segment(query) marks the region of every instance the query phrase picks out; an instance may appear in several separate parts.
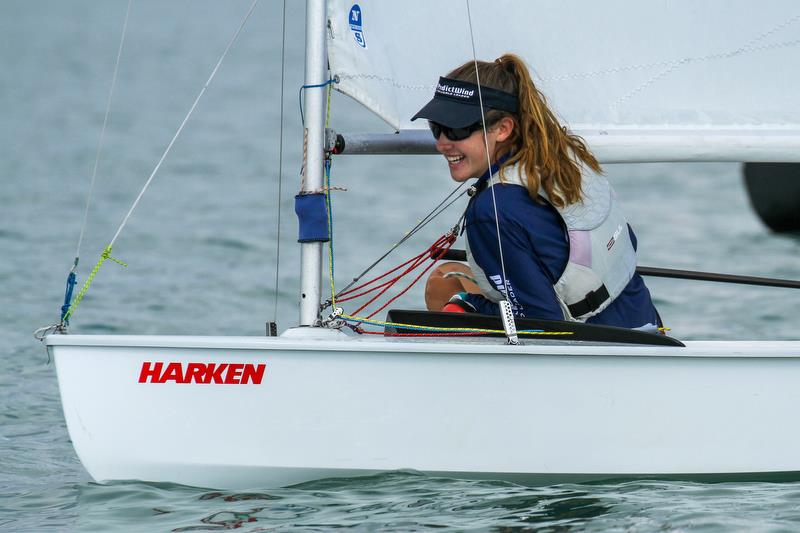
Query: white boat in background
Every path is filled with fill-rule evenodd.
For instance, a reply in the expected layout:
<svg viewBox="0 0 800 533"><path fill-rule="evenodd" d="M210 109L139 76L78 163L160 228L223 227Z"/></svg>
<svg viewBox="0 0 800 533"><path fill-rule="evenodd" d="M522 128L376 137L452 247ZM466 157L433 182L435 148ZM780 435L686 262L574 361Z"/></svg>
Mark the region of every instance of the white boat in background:
<svg viewBox="0 0 800 533"><path fill-rule="evenodd" d="M414 339L349 335L319 324L322 243L303 243L300 324L277 337L217 337L48 335L45 343L54 357L67 427L78 456L92 478L100 482L131 479L233 489L277 487L326 477L355 476L407 468L436 475L536 483L643 477L800 479L800 429L791 423L800 404L800 341L771 342L667 341L620 337L604 342L590 336L524 339L520 345L508 345L503 338ZM478 56L489 59L511 50L528 59L551 102L604 161L800 161L800 102L796 97L800 74L794 67L800 58L800 13L793 2L674 1L638 4L617 1L570 6L473 0L469 5ZM326 81L335 78L337 89L356 98L398 130L408 127L407 118L430 96L437 76L473 55L466 7L460 2L307 1L306 123L307 141L305 191L322 189L325 152L332 147L324 126ZM429 135L413 131L383 137L341 134L345 153L430 151ZM569 20L569 48L552 32Z"/></svg>

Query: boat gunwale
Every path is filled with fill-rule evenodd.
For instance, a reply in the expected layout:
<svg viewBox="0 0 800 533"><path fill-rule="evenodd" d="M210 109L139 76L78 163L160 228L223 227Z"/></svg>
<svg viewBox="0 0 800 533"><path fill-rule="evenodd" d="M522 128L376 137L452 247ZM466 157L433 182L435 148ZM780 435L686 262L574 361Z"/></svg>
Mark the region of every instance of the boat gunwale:
<svg viewBox="0 0 800 533"><path fill-rule="evenodd" d="M404 342L395 338L363 339L328 330L326 335L322 336L311 333L307 336L278 337L254 336L186 336L164 335L48 335L44 340L48 349L58 346L87 347L258 350L272 350L365 353L456 354L465 356L486 355L506 356L511 355L637 357L650 357L763 359L770 358L800 358L800 341L685 341L685 346L657 346L624 344L571 342L563 343L552 341L541 343L530 341L518 346L501 345L499 338L493 343L440 342L418 341Z"/></svg>

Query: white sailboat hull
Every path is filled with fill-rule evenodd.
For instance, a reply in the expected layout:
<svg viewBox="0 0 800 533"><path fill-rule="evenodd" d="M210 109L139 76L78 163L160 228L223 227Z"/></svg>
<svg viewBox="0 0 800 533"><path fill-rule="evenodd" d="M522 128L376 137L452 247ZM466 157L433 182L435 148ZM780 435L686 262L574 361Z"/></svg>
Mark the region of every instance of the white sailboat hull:
<svg viewBox="0 0 800 533"><path fill-rule="evenodd" d="M277 338L50 335L46 341L55 361L65 417L75 451L91 476L98 481L133 479L232 489L277 487L326 477L352 476L401 469L469 478L507 479L527 483L545 483L618 477L767 475L800 473L800 428L795 422L800 401L800 342L687 342L685 347L535 343L514 347L484 339L481 344L364 340L328 330L301 328ZM190 362L195 369L224 364L266 365L259 384L235 374L226 385L226 374L187 376ZM141 383L143 364L178 363L183 372L159 384L152 374Z"/></svg>

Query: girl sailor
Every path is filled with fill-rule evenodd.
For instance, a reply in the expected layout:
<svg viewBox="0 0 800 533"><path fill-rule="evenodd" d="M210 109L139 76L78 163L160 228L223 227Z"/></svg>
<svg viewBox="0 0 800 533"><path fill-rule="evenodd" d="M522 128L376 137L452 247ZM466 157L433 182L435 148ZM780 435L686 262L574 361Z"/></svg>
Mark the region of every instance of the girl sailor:
<svg viewBox="0 0 800 533"><path fill-rule="evenodd" d="M517 317L576 320L630 328L661 325L643 278L636 274L636 238L618 207L615 196L598 163L583 141L561 125L534 84L525 63L518 57L509 53L492 62L467 62L440 79L434 97L412 119L427 118L438 150L446 158L452 179L459 182L477 178L465 216L469 269L448 264L440 266L428 281L426 300L430 309L498 314L497 301L508 299Z"/></svg>

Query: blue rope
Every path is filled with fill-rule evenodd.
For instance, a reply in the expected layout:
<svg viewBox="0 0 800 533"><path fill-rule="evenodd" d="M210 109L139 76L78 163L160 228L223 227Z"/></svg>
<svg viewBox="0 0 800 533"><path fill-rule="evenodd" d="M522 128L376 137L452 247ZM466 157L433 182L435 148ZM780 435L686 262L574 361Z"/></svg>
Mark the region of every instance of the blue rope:
<svg viewBox="0 0 800 533"><path fill-rule="evenodd" d="M327 81L321 84L307 85L303 85L299 90L299 103L300 109L301 123L303 127L305 126L304 122L303 103L303 91L306 89L318 88L322 88L326 87L331 84L338 83L338 75L337 77L331 78Z"/></svg>
<svg viewBox="0 0 800 533"><path fill-rule="evenodd" d="M71 271L68 275L66 285L64 303L61 309L61 322L65 325L69 324L67 313L70 307L72 299L73 291L76 284L76 275L74 271Z"/></svg>

